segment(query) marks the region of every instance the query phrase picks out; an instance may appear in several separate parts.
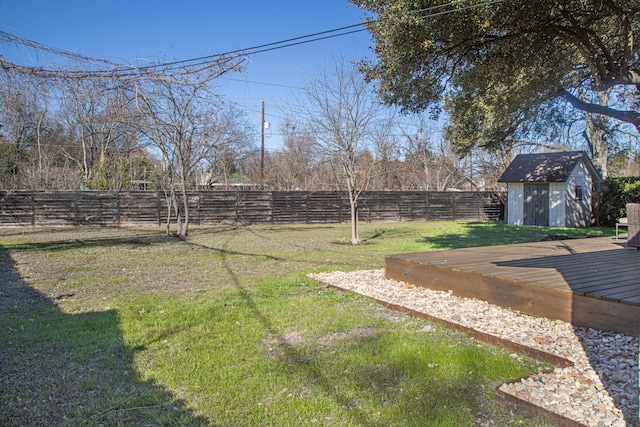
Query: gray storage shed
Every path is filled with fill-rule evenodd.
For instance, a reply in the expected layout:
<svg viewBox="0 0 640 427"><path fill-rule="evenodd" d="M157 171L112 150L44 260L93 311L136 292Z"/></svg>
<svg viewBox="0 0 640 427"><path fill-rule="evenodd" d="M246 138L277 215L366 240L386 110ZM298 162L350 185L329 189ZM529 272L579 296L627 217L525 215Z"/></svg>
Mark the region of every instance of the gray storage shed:
<svg viewBox="0 0 640 427"><path fill-rule="evenodd" d="M571 227L587 226L591 224L593 184L601 181L602 179L585 151L571 151L534 154L520 154L514 159L498 180L508 184L507 223L514 225L525 225Z"/></svg>

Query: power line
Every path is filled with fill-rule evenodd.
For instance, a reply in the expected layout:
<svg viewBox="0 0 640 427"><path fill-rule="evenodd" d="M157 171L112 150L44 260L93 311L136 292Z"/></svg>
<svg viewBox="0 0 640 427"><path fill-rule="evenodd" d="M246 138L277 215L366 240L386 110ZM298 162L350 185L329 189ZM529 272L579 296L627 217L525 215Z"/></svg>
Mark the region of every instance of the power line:
<svg viewBox="0 0 640 427"><path fill-rule="evenodd" d="M100 76L115 75L123 77L159 70L164 72L180 70L184 73L191 73L204 70L194 70L194 67L202 67L206 69L216 65L215 61L228 62L239 58L291 47L366 31L368 25L406 16L416 16L420 19L425 19L500 3L505 0L489 0L482 3L469 5L464 7L434 12L440 9L461 5L470 0L459 0L454 2L438 5L393 15L383 19L372 19L360 23L263 44L247 48L239 49L217 54L138 67L129 65L124 65L101 59L94 58L52 47L16 36L0 30L0 40L4 39L8 42L19 44L39 50L47 51L55 54L91 63L102 63L116 68L111 70L97 70L65 71L65 73L75 76ZM14 68L55 75L61 75L60 70L50 70L39 67L24 67L10 62L0 57L0 66L7 68Z"/></svg>
<svg viewBox="0 0 640 427"><path fill-rule="evenodd" d="M353 31L354 28L363 27L371 23L381 22L377 19L365 22L309 34L246 48L195 58L159 64L156 66L170 66L192 62L214 59L215 58L239 54L246 55L251 55L304 44L308 43L356 33L366 31L368 28L361 28ZM468 2L469 0L459 0L454 2L429 7L394 15L386 19L387 20L404 16L414 15ZM448 13L456 12L500 2L504 0L495 0L480 4L468 6L461 9L449 10L424 16L423 18L433 17ZM156 67L152 65L139 69L146 69Z"/></svg>
<svg viewBox="0 0 640 427"><path fill-rule="evenodd" d="M238 79L227 77L223 77L220 79L225 80L232 81L251 84L270 86L277 87L292 89L304 89L300 87L299 87L281 84L270 83L253 81L249 80Z"/></svg>
<svg viewBox="0 0 640 427"><path fill-rule="evenodd" d="M356 33L366 31L368 28L353 29L378 22L405 16L415 15L465 3L471 0L459 0L452 3L446 3L439 5L429 7L394 15L383 20L378 19L319 32L255 46L191 59L169 62L161 64L148 66L138 68L143 70L157 67L166 66L170 67L197 61L197 65L201 64L205 61L226 56L238 55L249 56L257 54L328 39ZM439 16L444 14L462 11L501 2L505 0L494 0L479 4L467 6L460 9L448 10L436 13L432 13L421 17L422 19Z"/></svg>
<svg viewBox="0 0 640 427"><path fill-rule="evenodd" d="M367 30L363 29L338 34L326 35L345 30L363 26L363 23L360 23L347 26L296 37L246 48L195 58L184 60L165 63L159 65L166 66L171 66L186 63L213 59L215 58L236 55L251 55L256 53L260 53L268 51L326 39L343 35L346 35ZM153 66L143 67L140 69L145 69L155 67ZM313 38L313 39L305 41L302 40ZM279 45L284 45L280 47L275 47Z"/></svg>
<svg viewBox="0 0 640 427"><path fill-rule="evenodd" d="M257 109L258 108L256 105L256 109L240 103L238 102L233 101L228 98L221 95L217 96L222 99L224 103L225 102L231 103L244 109L255 113L261 113L261 110ZM281 120L286 120L286 119L278 115L271 113L267 113L267 116L271 118L275 118Z"/></svg>

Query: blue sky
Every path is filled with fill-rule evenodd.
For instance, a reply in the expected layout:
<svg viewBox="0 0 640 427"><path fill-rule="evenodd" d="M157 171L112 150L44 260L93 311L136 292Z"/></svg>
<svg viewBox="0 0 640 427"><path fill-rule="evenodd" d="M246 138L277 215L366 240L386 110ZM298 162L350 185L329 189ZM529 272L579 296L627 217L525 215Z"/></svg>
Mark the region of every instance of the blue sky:
<svg viewBox="0 0 640 427"><path fill-rule="evenodd" d="M272 1L244 0L186 0L178 1L156 0L116 0L104 1L82 0L0 0L0 30L50 46L83 54L128 63L146 59L182 60L240 49L333 29L362 22L364 12L343 0L280 0ZM226 79L219 80L220 94L229 100L245 107L259 134L261 101L265 101L266 120L275 125L267 132L266 149L275 149L279 145L278 124L282 106L294 88L301 85L305 74L312 74L319 68L341 56L350 61L372 56L370 35L366 31L354 34L264 53L253 56L244 73L231 75ZM0 55L23 65L48 65L54 58L35 55L12 45L0 44Z"/></svg>

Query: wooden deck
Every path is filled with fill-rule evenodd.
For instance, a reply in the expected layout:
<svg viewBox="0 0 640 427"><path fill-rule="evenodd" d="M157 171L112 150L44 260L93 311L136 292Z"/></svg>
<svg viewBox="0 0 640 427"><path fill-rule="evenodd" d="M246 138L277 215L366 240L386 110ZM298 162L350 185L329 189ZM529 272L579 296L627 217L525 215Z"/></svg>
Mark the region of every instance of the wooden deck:
<svg viewBox="0 0 640 427"><path fill-rule="evenodd" d="M503 307L509 307L530 314L570 322L575 325L619 332L635 336L640 335L640 250L625 247L626 241L607 238L580 239L449 250L445 251L392 255L386 256L386 277L438 290L452 291L454 295L481 299Z"/></svg>

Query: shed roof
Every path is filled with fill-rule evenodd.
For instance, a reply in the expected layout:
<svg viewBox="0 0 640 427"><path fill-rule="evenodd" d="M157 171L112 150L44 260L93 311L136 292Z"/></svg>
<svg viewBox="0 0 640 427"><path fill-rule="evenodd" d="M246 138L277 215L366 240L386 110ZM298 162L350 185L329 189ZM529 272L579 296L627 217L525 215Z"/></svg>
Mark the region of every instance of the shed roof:
<svg viewBox="0 0 640 427"><path fill-rule="evenodd" d="M565 152L540 153L536 154L521 154L516 157L499 178L497 182L566 182L575 168L580 162L584 162L585 166L591 175L595 183L601 181L600 175L587 155L585 151L569 151Z"/></svg>

